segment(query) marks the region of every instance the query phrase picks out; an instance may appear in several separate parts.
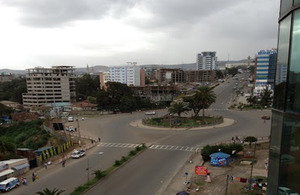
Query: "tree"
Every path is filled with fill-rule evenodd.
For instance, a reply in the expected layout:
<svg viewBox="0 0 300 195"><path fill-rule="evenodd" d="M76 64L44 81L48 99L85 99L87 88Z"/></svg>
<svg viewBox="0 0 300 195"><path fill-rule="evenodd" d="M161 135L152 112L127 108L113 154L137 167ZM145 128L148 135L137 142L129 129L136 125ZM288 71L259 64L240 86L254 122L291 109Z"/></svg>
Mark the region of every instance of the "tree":
<svg viewBox="0 0 300 195"><path fill-rule="evenodd" d="M205 116L204 112L205 108L208 108L211 104L215 102L216 96L214 92L213 93L213 88L206 86L202 86L204 87L199 87L194 96L194 101L195 101L197 106L201 106L199 108L203 110L202 115L203 116Z"/></svg>
<svg viewBox="0 0 300 195"><path fill-rule="evenodd" d="M11 81L0 83L0 100L8 100L17 102L21 104L22 104L22 93L24 93L27 91L26 84L26 79L24 78L20 78L22 79L15 79Z"/></svg>
<svg viewBox="0 0 300 195"><path fill-rule="evenodd" d="M262 106L266 106L269 107L271 105L272 101L272 91L267 87L265 88L264 88L260 95L261 96L261 100L260 103Z"/></svg>
<svg viewBox="0 0 300 195"><path fill-rule="evenodd" d="M85 100L90 96L96 96L96 94L100 87L99 76L93 77L89 74L84 74L82 77L78 78L75 80L76 92L76 96L77 100Z"/></svg>
<svg viewBox="0 0 300 195"><path fill-rule="evenodd" d="M256 105L258 102L258 100L256 96L252 95L247 98L248 103L250 103L252 105Z"/></svg>
<svg viewBox="0 0 300 195"><path fill-rule="evenodd" d="M223 72L221 70L217 70L216 73L217 80L218 79L223 79L224 77Z"/></svg>
<svg viewBox="0 0 300 195"><path fill-rule="evenodd" d="M249 142L249 143L250 149L252 144L252 143L257 141L257 138L253 136L247 136L244 140L244 142Z"/></svg>
<svg viewBox="0 0 300 195"><path fill-rule="evenodd" d="M15 154L16 150L16 146L14 144L12 140L6 137L0 137L0 154L3 154L5 156L9 154Z"/></svg>
<svg viewBox="0 0 300 195"><path fill-rule="evenodd" d="M184 102L178 101L180 102L175 102L172 104L171 105L169 108L169 112L172 113L176 113L180 119L181 113L183 113L189 110L189 109Z"/></svg>
<svg viewBox="0 0 300 195"><path fill-rule="evenodd" d="M59 195L63 193L64 191L65 190L60 190L56 188L55 188L51 190L47 188L46 188L44 189L43 190L43 191L36 192L36 194L41 195Z"/></svg>

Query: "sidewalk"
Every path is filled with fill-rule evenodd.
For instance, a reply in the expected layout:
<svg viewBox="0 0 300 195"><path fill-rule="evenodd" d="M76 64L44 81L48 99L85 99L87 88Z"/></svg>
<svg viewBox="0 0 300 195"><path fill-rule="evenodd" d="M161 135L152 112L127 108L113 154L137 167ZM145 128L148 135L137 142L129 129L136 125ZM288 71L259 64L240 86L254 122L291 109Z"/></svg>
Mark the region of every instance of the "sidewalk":
<svg viewBox="0 0 300 195"><path fill-rule="evenodd" d="M62 165L62 155L56 155L46 160L46 161L47 162L51 162L51 164L47 166L47 169L44 164L45 162L45 161L41 162L41 165L28 171L28 172L17 177L20 178L18 179L25 178L27 179L27 185L29 185L33 182L32 179L32 175L34 172L36 176L37 174L37 178L36 179L45 177L48 175L46 174L52 173L55 169L55 171L60 170L59 167L63 168ZM93 143L92 143L90 139L84 138L82 138L82 146L81 148L87 151L88 150L93 147L97 145L98 142L94 141L97 139L93 139ZM71 154L73 150L74 149L67 151L65 155L64 153L64 159L66 159L66 167L68 164L68 159L72 158L71 157ZM77 135L72 135L75 136Z"/></svg>

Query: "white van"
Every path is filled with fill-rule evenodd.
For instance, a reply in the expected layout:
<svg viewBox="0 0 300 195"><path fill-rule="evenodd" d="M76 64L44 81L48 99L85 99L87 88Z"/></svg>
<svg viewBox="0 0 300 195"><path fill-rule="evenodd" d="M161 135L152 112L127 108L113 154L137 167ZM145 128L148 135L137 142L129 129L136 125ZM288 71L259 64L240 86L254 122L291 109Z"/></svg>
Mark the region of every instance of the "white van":
<svg viewBox="0 0 300 195"><path fill-rule="evenodd" d="M14 188L19 186L20 184L20 182L18 178L12 177L8 179L1 182L0 185L0 191L3 192L7 192Z"/></svg>
<svg viewBox="0 0 300 195"><path fill-rule="evenodd" d="M68 117L68 122L73 122L74 120L75 119L71 116Z"/></svg>

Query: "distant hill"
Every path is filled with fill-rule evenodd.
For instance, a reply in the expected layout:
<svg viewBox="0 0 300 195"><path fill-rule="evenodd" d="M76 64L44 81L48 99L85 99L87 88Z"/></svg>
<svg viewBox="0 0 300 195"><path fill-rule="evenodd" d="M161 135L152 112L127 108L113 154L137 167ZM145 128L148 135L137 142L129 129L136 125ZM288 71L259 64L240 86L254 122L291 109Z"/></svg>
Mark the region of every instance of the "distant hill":
<svg viewBox="0 0 300 195"><path fill-rule="evenodd" d="M139 66L156 69L159 68L179 68L185 70L195 70L196 64L197 63L185 63L183 64L151 64L137 65ZM90 68L84 67L82 67L76 68L75 73L78 74L82 74L86 73L97 74L100 72L110 71L109 70L109 66L101 65L97 65L93 66L88 67ZM28 72L25 70L18 70L4 69L0 69L0 73L3 72L8 72L12 74L19 75L24 75ZM218 65L222 67L224 67L226 63L234 63L247 62L247 59L243 59L245 60L231 61L218 61Z"/></svg>

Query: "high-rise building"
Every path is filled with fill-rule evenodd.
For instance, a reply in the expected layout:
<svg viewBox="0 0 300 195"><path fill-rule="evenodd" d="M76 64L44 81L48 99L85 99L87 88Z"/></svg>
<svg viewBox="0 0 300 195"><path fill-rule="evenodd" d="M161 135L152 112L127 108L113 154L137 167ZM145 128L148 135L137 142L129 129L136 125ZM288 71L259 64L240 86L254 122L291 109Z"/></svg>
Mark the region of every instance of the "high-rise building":
<svg viewBox="0 0 300 195"><path fill-rule="evenodd" d="M217 61L216 52L209 51L205 51L198 54L197 55L196 70L216 70L217 68Z"/></svg>
<svg viewBox="0 0 300 195"><path fill-rule="evenodd" d="M29 69L26 75L27 93L22 94L23 96L23 105L26 107L38 106L42 106L46 104L57 103L70 103L74 102L76 98L75 87L75 77L74 70L75 70L73 66L52 66L52 68L48 68L38 67Z"/></svg>
<svg viewBox="0 0 300 195"><path fill-rule="evenodd" d="M259 87L267 85L271 85L273 89L275 77L276 62L277 58L277 51L274 49L271 50L260 50L257 55L256 58L256 64L255 83L255 87Z"/></svg>
<svg viewBox="0 0 300 195"><path fill-rule="evenodd" d="M281 0L281 3L279 19L278 52L277 64L274 91L274 97L272 113L271 136L270 145L267 195L286 194L300 194L300 109L300 32L300 0Z"/></svg>

